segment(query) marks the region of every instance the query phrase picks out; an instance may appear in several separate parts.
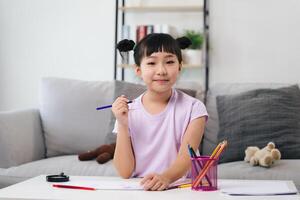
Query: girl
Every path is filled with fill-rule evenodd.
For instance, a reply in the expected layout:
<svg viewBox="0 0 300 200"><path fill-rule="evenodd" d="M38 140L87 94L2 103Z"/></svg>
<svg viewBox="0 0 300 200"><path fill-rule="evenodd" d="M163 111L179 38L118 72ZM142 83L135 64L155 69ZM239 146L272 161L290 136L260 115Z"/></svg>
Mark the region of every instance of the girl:
<svg viewBox="0 0 300 200"><path fill-rule="evenodd" d="M118 97L113 104L112 110L116 118L116 123L113 132L117 133L117 140L113 163L121 177L125 178L136 177L143 177L141 183L145 190L163 190L167 188L169 184L186 175L191 165L188 149L188 143L194 149L198 149L204 130L206 119L208 115L204 104L198 100L189 96L182 92L172 88L178 78L182 65L182 59L181 48L186 48L191 42L185 37L175 40L169 34L155 33L145 36L133 49L134 41L124 40L119 43L117 47L120 52L134 50L135 72L145 83L147 90L130 104L125 96Z"/></svg>

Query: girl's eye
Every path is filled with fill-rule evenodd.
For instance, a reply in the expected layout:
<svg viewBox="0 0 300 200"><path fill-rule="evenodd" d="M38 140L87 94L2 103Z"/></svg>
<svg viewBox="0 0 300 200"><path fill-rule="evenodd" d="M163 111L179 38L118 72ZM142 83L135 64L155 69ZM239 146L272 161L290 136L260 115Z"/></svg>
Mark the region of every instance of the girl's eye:
<svg viewBox="0 0 300 200"><path fill-rule="evenodd" d="M148 62L147 65L155 65L155 63L153 62Z"/></svg>
<svg viewBox="0 0 300 200"><path fill-rule="evenodd" d="M172 60L169 61L167 61L167 64L174 64L176 62Z"/></svg>

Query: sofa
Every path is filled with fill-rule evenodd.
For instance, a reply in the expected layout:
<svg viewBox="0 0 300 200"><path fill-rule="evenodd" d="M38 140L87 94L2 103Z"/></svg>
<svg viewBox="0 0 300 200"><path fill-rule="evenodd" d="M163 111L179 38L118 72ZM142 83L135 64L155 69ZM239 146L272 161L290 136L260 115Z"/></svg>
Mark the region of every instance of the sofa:
<svg viewBox="0 0 300 200"><path fill-rule="evenodd" d="M117 96L124 94L131 99L135 98L146 89L143 85L136 84L119 81L87 81L48 77L42 79L40 86L39 99L40 104L38 108L13 111L0 112L0 188L8 186L41 174L58 174L62 172L68 175L103 176L118 176L111 160L104 164L98 164L95 160L87 161L78 161L78 154L95 148L103 144L108 144L115 141L115 136L111 133L115 120L110 109L97 111L96 107L103 105L111 104ZM293 180L297 188L300 189L300 174L298 170L300 166L299 158L285 159L275 162L271 168L253 167L243 161L241 157L244 151L244 145L261 145L274 140L273 135L268 135L258 143L242 143L234 150L230 148L236 146L230 142L238 143L244 139L224 134L229 143L228 151L224 153L224 160L220 160L218 168L218 177L229 179L274 179ZM206 105L210 116L207 125L202 143L199 150L202 154L209 155L220 140L224 138L223 129L233 132L240 131L228 126L224 120L229 116L221 116L230 112L219 113L220 107L228 108L227 103L240 94L260 88L280 88L290 86L282 84L220 84L213 87L207 92ZM202 99L203 92L194 90L180 89L188 94L197 98ZM299 132L292 136L299 148ZM246 141L256 141L250 139Z"/></svg>

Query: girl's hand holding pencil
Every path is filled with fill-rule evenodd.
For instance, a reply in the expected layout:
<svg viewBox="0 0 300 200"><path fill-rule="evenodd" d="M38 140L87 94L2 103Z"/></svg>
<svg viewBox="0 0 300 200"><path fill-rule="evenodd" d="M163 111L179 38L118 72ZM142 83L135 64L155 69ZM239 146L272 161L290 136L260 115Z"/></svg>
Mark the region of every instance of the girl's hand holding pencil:
<svg viewBox="0 0 300 200"><path fill-rule="evenodd" d="M123 125L128 126L128 110L129 112L128 102L130 102L123 94L122 96L118 97L112 105L112 111L117 120L119 125Z"/></svg>

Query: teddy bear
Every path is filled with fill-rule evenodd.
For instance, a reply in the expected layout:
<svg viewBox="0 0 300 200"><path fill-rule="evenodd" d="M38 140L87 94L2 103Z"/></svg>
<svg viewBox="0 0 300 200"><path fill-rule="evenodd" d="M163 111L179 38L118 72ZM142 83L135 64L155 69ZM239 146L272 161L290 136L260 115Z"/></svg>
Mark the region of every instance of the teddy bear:
<svg viewBox="0 0 300 200"><path fill-rule="evenodd" d="M256 146L250 146L246 148L245 152L245 156L244 161L249 162L250 162L251 165L254 166L258 165L264 167L269 167L273 164L275 160L279 160L281 158L281 154L279 150L276 147L275 149L275 145L273 142L269 142L264 148L260 149Z"/></svg>
<svg viewBox="0 0 300 200"><path fill-rule="evenodd" d="M103 164L107 162L108 161L113 158L115 149L116 143L112 143L110 144L106 144L102 145L99 147L93 150L88 151L78 155L78 159L81 161L85 161L95 159L96 157L96 161L100 164Z"/></svg>

